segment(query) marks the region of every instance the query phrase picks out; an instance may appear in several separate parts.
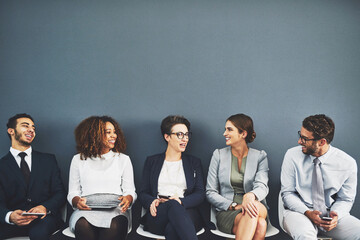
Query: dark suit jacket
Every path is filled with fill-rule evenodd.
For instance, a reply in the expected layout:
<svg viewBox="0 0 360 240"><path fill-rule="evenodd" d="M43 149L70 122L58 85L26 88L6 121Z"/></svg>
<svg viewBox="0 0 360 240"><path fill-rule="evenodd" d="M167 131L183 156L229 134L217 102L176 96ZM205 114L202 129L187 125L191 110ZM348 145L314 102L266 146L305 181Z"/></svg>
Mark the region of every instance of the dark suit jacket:
<svg viewBox="0 0 360 240"><path fill-rule="evenodd" d="M190 208L195 207L199 205L204 201L205 195L203 175L202 167L200 159L187 154L182 154L183 167L185 175L186 180L187 188L184 194L184 198L181 198L182 203L185 208ZM142 181L139 194L139 200L144 208L148 210L153 200L157 198L158 190L158 180L165 157L165 153L149 156L144 165Z"/></svg>
<svg viewBox="0 0 360 240"><path fill-rule="evenodd" d="M51 154L42 153L32 150L32 163L30 180L28 188L21 171L14 158L10 152L0 160L0 223L5 223L5 217L8 212L19 209L22 210L29 210L33 207L40 205L45 206L47 210L52 214L60 217L60 208L66 203L66 193L61 178L59 168L56 161L55 156Z"/></svg>

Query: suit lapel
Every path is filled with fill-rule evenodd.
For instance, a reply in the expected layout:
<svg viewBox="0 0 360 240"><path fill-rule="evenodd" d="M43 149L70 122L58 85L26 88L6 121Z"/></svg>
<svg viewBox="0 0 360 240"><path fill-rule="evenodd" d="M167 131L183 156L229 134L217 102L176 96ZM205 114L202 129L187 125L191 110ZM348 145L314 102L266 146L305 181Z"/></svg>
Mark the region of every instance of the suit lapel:
<svg viewBox="0 0 360 240"><path fill-rule="evenodd" d="M246 193L252 189L248 189L248 185L249 181L251 181L250 177L255 176L256 173L255 172L257 168L257 159L256 152L251 148L249 148L248 154L246 162L245 170L244 175L244 189Z"/></svg>
<svg viewBox="0 0 360 240"><path fill-rule="evenodd" d="M25 189L26 189L27 185L25 181L24 177L21 171L21 170L18 165L12 154L10 152L6 155L5 160L6 158L6 162L9 168L9 171L13 172L14 175L16 180L20 182L21 182Z"/></svg>
<svg viewBox="0 0 360 240"><path fill-rule="evenodd" d="M182 154L182 156L183 168L186 180L187 190L187 191L191 190L194 186L194 178L196 173L194 172L192 168L190 159L184 154Z"/></svg>
<svg viewBox="0 0 360 240"><path fill-rule="evenodd" d="M231 147L228 147L223 150L220 150L220 168L219 170L224 179L225 182L226 180L225 186L232 186L231 183L231 166L232 162ZM222 159L224 160L221 160Z"/></svg>
<svg viewBox="0 0 360 240"><path fill-rule="evenodd" d="M153 183L152 185L154 186L153 191L153 196L157 196L158 192L158 181L159 177L163 164L165 160L165 153L162 153L159 157L154 163L153 170L152 176L153 174Z"/></svg>

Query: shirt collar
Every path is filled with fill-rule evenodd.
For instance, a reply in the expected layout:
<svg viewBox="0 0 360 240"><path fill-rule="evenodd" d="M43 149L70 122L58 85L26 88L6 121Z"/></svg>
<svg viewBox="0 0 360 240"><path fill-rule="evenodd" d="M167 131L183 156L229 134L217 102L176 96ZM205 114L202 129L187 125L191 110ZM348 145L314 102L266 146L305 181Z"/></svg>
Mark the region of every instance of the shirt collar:
<svg viewBox="0 0 360 240"><path fill-rule="evenodd" d="M310 155L310 158L313 163L313 161L316 157L317 158L319 159L321 163L327 162L326 161L329 157L330 156L332 151L333 151L333 149L331 145L329 145L329 147L328 151L324 154L318 157L317 157Z"/></svg>
<svg viewBox="0 0 360 240"><path fill-rule="evenodd" d="M20 152L24 152L28 155L26 156L31 156L32 152L32 147L30 146L27 150L23 151L20 151L14 148L10 147L10 151L11 153L14 157L15 158L17 157Z"/></svg>

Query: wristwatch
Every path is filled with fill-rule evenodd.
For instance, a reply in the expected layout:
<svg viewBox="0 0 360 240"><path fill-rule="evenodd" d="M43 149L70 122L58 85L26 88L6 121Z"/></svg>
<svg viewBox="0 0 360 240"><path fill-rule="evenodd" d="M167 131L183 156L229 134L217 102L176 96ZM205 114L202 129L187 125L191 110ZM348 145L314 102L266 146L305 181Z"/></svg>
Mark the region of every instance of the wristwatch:
<svg viewBox="0 0 360 240"><path fill-rule="evenodd" d="M230 206L231 206L231 210L233 210L234 211L236 206L238 205L236 202L232 202Z"/></svg>

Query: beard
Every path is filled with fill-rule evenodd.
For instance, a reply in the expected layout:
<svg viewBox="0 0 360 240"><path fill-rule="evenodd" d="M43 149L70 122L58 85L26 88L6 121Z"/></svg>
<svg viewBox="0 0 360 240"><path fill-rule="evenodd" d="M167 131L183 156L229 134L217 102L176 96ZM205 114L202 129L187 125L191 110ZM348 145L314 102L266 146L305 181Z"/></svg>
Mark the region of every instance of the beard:
<svg viewBox="0 0 360 240"><path fill-rule="evenodd" d="M27 147L31 145L31 142L27 142L21 139L22 135L22 134L16 131L16 128L15 130L15 139L22 145Z"/></svg>
<svg viewBox="0 0 360 240"><path fill-rule="evenodd" d="M318 152L318 149L315 143L312 144L312 145L305 147L307 146L302 146L306 148L301 150L303 151L302 152L305 154L312 155L317 152Z"/></svg>

